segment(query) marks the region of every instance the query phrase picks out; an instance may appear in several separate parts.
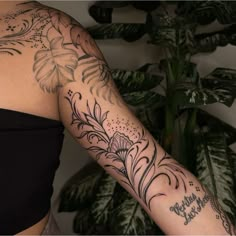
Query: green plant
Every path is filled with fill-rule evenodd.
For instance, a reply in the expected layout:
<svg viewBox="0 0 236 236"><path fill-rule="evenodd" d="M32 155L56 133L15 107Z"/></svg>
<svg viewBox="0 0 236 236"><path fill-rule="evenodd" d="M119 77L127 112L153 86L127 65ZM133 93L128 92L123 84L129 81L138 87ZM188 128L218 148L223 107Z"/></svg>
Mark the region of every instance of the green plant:
<svg viewBox="0 0 236 236"><path fill-rule="evenodd" d="M115 2L96 2L90 9L90 14L101 24L87 29L95 39L108 39L121 38L129 42L137 41L146 34L149 43L161 47L165 53L163 58L155 64L148 63L135 71L128 71L116 69L110 70L120 92L127 103L134 108L136 114L145 126L166 150L201 180L219 200L232 221L235 222L236 212L235 186L236 182L236 154L230 149L230 145L236 141L236 129L200 109L205 105L218 102L230 107L236 97L236 70L228 68L217 68L205 77L200 76L196 64L191 61L192 57L199 53L213 52L218 46L235 45L236 41L235 33L236 21L236 2L215 1L147 2L117 1ZM157 234L162 233L141 208L138 203L96 164L92 163L70 179L62 190L59 211L78 211L73 224L75 232L82 234ZM114 7L122 7L131 5L146 12L146 22L142 24L124 24L112 23L112 12ZM216 20L220 23L215 28L201 34L201 26L209 24ZM171 14L167 11L171 8L176 10ZM157 88L161 88L162 94L157 92Z"/></svg>

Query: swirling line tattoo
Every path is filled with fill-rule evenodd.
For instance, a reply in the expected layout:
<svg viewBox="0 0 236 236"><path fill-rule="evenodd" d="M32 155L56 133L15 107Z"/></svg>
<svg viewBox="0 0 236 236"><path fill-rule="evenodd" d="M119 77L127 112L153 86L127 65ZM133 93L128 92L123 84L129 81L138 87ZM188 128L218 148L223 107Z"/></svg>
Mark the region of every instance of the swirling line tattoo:
<svg viewBox="0 0 236 236"><path fill-rule="evenodd" d="M76 127L79 132L77 139L84 140L88 143L86 149L94 154L97 161L105 158L106 160L105 168L109 168L116 172L120 177L120 181L132 189L140 199L142 199L146 206L151 210L151 203L153 199L157 197L166 196L166 193L158 191L151 194L150 190L154 183L156 183L162 178L166 178L169 185L177 189L181 186L186 193L187 189L185 182L186 176L181 167L172 159L166 154L157 162L157 146L154 140L148 140L143 129L137 134L136 140L130 137L128 131L121 131L122 127L116 130L112 133L108 133L107 126L109 122L108 117L109 111L103 112L99 104L95 101L94 105L90 106L89 102L86 103L87 111L82 113L79 109L82 97L81 93L69 91L68 94L65 98L69 103L72 111L72 118L71 125Z"/></svg>

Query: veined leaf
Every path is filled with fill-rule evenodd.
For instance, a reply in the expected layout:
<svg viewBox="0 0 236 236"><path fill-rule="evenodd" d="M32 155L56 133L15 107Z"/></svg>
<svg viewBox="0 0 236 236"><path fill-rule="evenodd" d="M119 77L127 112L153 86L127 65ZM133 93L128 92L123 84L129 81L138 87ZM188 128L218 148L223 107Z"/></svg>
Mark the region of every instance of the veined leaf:
<svg viewBox="0 0 236 236"><path fill-rule="evenodd" d="M218 46L222 46L221 47L228 45L226 44L236 45L236 33L235 28L236 30L236 24L233 24L233 25L225 27L224 29L219 31L207 33L204 33L195 35L194 40L195 48L194 53L207 52L211 52L215 51Z"/></svg>
<svg viewBox="0 0 236 236"><path fill-rule="evenodd" d="M229 88L225 88L215 85L213 81L209 80L204 80L204 84L206 88L199 88L194 85L190 83L182 83L176 88L175 97L175 102L179 105L185 107L195 107L195 106L211 104L219 102L224 104L228 106L231 106L234 100L235 96Z"/></svg>
<svg viewBox="0 0 236 236"><path fill-rule="evenodd" d="M90 15L96 22L104 24L105 23L110 23L112 22L112 18L113 8L117 8L122 7L129 5L129 2L125 1L97 1L89 7L89 13Z"/></svg>
<svg viewBox="0 0 236 236"><path fill-rule="evenodd" d="M114 190L117 183L115 179L106 173L104 171L104 175L99 183L99 186L95 196L91 205L91 213L94 219L93 224L99 224L106 225L108 220L110 210L113 205L114 195Z"/></svg>
<svg viewBox="0 0 236 236"><path fill-rule="evenodd" d="M176 13L180 16L187 18L189 21L196 22L203 25L209 24L215 20L218 20L219 23L224 24L229 24L235 22L236 22L236 5L234 1L178 1L178 6L176 10Z"/></svg>
<svg viewBox="0 0 236 236"><path fill-rule="evenodd" d="M209 189L219 201L224 210L226 211L233 222L235 221L236 213L236 201L233 188L234 188L235 184L233 176L232 166L230 165L228 147L224 134L219 132L208 132L207 128L205 127L200 130L201 136L201 141L197 147L198 152L197 155L197 173L199 180L209 188Z"/></svg>
<svg viewBox="0 0 236 236"><path fill-rule="evenodd" d="M128 24L122 23L115 23L111 24L106 24L98 25L91 27L87 28L88 32L92 35L93 38L98 40L103 39L123 39L129 42L132 42L137 40L141 38L146 32L145 28L145 24L139 23L126 23Z"/></svg>
<svg viewBox="0 0 236 236"><path fill-rule="evenodd" d="M223 132L224 134L225 139L228 146L236 142L236 128L235 128L216 117L213 116L205 111L198 109L197 116L197 122L200 127L208 127L208 131L211 132Z"/></svg>
<svg viewBox="0 0 236 236"><path fill-rule="evenodd" d="M77 53L73 50L64 47L63 42L63 37L58 37L53 39L50 43L50 49L43 49L37 52L35 56L35 60L34 64L33 69L36 74L35 77L39 84L42 89L48 92L56 92L57 88L65 85L66 83L74 81L74 71L78 65L78 57Z"/></svg>
<svg viewBox="0 0 236 236"><path fill-rule="evenodd" d="M217 68L213 70L214 71L210 73L206 78L210 78L214 79L216 78L222 80L224 80L226 83L227 81L234 85L236 84L236 71L235 69L227 68Z"/></svg>
<svg viewBox="0 0 236 236"><path fill-rule="evenodd" d="M80 210L84 208L87 208L93 201L93 199L99 184L99 181L103 174L103 169L94 162L88 165L87 165L81 170L69 179L66 184L62 189L60 196L59 212L66 211L73 211Z"/></svg>
<svg viewBox="0 0 236 236"><path fill-rule="evenodd" d="M112 76L121 94L122 93L128 93L138 91L143 91L152 89L158 85L160 84L160 83L163 79L163 77L159 75L151 74L138 71L129 71L114 69L115 70L111 70Z"/></svg>
<svg viewBox="0 0 236 236"><path fill-rule="evenodd" d="M115 197L116 205L111 213L110 222L110 226L112 229L112 233L115 235L149 235L150 227L154 227L152 225L153 223L139 204L129 193L122 191L117 191L117 195ZM154 234L154 232L151 233Z"/></svg>
<svg viewBox="0 0 236 236"><path fill-rule="evenodd" d="M151 91L143 91L141 92L133 92L125 94L123 94L123 97L126 102L130 105L135 106L145 105L147 108L147 106L151 106L159 104L160 105L164 103L165 101L165 97L155 92Z"/></svg>

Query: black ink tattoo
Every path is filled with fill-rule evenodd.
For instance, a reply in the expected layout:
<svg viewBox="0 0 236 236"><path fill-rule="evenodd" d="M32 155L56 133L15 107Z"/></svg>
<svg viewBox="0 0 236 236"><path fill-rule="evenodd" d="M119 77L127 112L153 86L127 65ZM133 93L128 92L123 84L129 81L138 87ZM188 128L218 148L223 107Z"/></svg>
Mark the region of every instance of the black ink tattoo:
<svg viewBox="0 0 236 236"><path fill-rule="evenodd" d="M176 203L168 209L184 219L184 225L188 225L202 210L206 205L209 201L210 203L212 208L217 214L216 213L216 218L217 220L221 220L223 226L226 232L230 235L234 235L236 234L235 229L231 223L225 212L222 209L218 202L210 192L202 185L200 186L196 186L195 188L196 192L203 192L203 197L200 197L193 193L189 195L184 196L184 198L180 203L176 202ZM194 187L193 181L189 181L189 186Z"/></svg>
<svg viewBox="0 0 236 236"><path fill-rule="evenodd" d="M170 207L170 211L175 213L179 216L183 217L185 219L184 224L185 225L189 224L202 210L205 206L209 199L208 195L204 194L203 198L196 196L193 192L192 194L188 196L184 196L184 198L181 203L177 203L177 202L172 206Z"/></svg>
<svg viewBox="0 0 236 236"><path fill-rule="evenodd" d="M120 106L120 101L117 97L117 94L112 81L110 70L101 52L95 42L84 28L77 22L69 16L64 13L37 3L32 2L28 2L29 9L23 10L19 10L15 13L9 14L1 19L6 25L5 34L1 31L0 44L0 53L11 55L21 55L24 47L29 47L33 49L40 49L36 52L33 70L35 73L35 78L43 90L47 92L56 92L58 88L62 87L66 84L80 78L74 78L74 70L81 67L81 78L82 82L88 84L90 88L90 92L108 101L112 104L116 103ZM52 35L52 29L57 32L57 36ZM27 6L27 1L21 5Z"/></svg>
<svg viewBox="0 0 236 236"><path fill-rule="evenodd" d="M166 196L166 193L157 191L154 194L149 191L152 185L162 178L166 179L169 185L174 186L175 189L182 187L186 193L187 189L185 181L186 177L185 174L180 166L166 154L157 162L157 146L153 140L149 140L145 137L145 133L143 129L136 132L137 138L133 137L129 135L129 127L127 131L121 126L125 126L125 120L117 120L116 124L119 127L112 130L110 127L113 121L110 122L107 117L109 113L108 111L103 113L99 104L95 100L95 103L91 108L87 100L87 112L80 112L79 109L82 95L78 92L71 95L71 91L69 96L65 98L69 101L72 112L72 125L77 127L78 133L77 139L85 141L88 143L86 149L94 154L97 160L98 161L105 158L107 163L104 167L114 170L121 178L120 181L131 188L143 201L147 207L151 210L151 203L153 199L157 197Z"/></svg>

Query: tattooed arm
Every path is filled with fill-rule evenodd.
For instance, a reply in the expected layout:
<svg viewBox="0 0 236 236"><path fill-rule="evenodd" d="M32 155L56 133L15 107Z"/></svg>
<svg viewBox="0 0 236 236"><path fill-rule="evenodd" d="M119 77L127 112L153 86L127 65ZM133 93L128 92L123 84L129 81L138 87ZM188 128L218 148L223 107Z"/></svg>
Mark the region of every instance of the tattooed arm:
<svg viewBox="0 0 236 236"><path fill-rule="evenodd" d="M50 8L48 12L52 27L48 27L47 36L50 45L48 49L41 50L36 53L34 66L35 76L41 88L48 92L58 92L59 108L62 121L73 137L90 153L92 157L128 191L137 199L150 216L162 229L166 234L234 234L234 230L228 219L216 201L198 181L198 180L165 152L126 106L115 87L108 67L102 54L86 31L76 22L66 15ZM50 62L45 59L50 54ZM48 69L53 63L53 70Z"/></svg>

